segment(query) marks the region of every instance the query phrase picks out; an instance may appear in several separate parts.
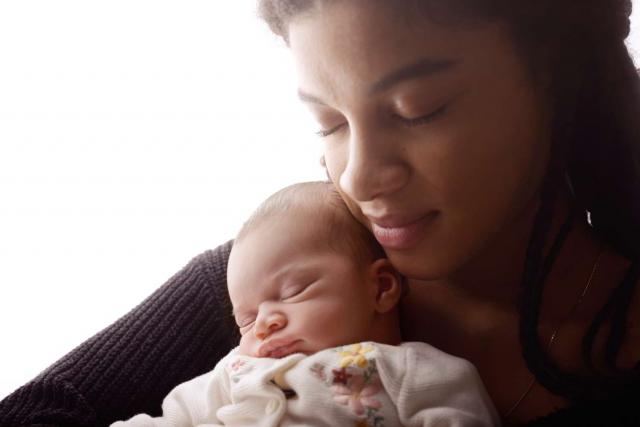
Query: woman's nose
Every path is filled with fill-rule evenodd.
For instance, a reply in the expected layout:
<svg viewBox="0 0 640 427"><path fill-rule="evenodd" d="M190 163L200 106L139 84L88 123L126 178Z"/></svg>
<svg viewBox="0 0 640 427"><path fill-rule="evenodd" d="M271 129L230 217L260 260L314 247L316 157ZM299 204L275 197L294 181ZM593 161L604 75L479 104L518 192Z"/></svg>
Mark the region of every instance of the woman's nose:
<svg viewBox="0 0 640 427"><path fill-rule="evenodd" d="M354 200L362 202L369 201L394 193L406 185L410 176L410 168L402 157L401 147L394 145L394 141L387 141L381 136L372 136L366 137L353 132L348 147L345 151L346 159L342 173L339 178L339 184L341 189Z"/></svg>
<svg viewBox="0 0 640 427"><path fill-rule="evenodd" d="M259 315L256 320L256 324L254 328L254 333L256 337L261 340L265 339L272 334L282 329L287 325L287 320L283 313L277 312L271 312L261 316Z"/></svg>

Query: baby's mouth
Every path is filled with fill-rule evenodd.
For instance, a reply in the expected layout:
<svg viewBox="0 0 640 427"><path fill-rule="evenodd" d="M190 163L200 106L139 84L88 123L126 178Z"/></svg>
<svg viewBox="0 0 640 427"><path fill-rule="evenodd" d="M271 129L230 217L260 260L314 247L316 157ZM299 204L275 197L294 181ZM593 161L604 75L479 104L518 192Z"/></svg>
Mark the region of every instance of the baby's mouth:
<svg viewBox="0 0 640 427"><path fill-rule="evenodd" d="M302 340L282 339L276 339L274 340L270 340L264 343L259 347L258 352L258 357L281 358L297 352L298 343Z"/></svg>

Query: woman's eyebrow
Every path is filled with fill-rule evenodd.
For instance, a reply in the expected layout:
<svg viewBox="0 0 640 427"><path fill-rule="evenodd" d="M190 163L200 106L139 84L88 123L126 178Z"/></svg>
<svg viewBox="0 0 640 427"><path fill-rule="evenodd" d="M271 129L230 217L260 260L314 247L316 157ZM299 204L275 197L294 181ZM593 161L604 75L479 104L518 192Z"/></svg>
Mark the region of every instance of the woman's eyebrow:
<svg viewBox="0 0 640 427"><path fill-rule="evenodd" d="M327 105L326 103L319 98L315 96L309 94L300 89L298 91L298 96L300 100L304 102L318 104L323 105Z"/></svg>
<svg viewBox="0 0 640 427"><path fill-rule="evenodd" d="M371 86L369 93L374 94L384 91L397 84L404 81L428 76L450 70L459 63L459 61L447 59L443 60L436 60L428 58L424 58L418 61L402 67L390 73Z"/></svg>
<svg viewBox="0 0 640 427"><path fill-rule="evenodd" d="M458 60L434 60L429 58L425 58L418 61L400 68L387 75L372 85L368 92L371 95L384 91L401 82L412 79L420 78L447 71L459 64ZM298 93L299 99L304 102L322 105L327 105L323 100L300 89L299 88Z"/></svg>

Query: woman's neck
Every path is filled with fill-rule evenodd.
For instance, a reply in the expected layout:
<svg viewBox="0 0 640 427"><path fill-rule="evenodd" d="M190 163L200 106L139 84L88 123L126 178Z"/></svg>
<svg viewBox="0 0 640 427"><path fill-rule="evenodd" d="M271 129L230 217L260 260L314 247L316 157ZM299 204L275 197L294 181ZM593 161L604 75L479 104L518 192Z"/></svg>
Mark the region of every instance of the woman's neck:
<svg viewBox="0 0 640 427"><path fill-rule="evenodd" d="M527 249L529 244L531 233L540 202L536 197L524 210L520 216L493 238L489 244L468 263L446 278L430 282L429 284L448 288L454 291L465 294L475 300L485 300L505 306L516 306L523 275ZM562 225L566 220L571 210L571 199L567 193L563 192L558 194L554 209L552 222L547 236L543 253L547 254ZM554 265L555 270L565 268L560 264L573 263L576 258L559 256ZM568 237L566 245L576 238L576 233L589 233L588 227L574 227ZM583 216L577 216L573 221L584 222ZM562 250L563 255L568 251ZM584 241L584 237L577 240Z"/></svg>

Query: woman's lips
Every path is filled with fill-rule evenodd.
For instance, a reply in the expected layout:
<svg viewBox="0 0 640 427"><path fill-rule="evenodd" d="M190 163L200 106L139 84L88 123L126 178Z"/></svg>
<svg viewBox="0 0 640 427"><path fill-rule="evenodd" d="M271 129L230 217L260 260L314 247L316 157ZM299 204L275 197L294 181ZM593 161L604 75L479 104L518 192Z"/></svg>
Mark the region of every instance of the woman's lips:
<svg viewBox="0 0 640 427"><path fill-rule="evenodd" d="M434 211L427 214L413 221L408 221L396 220L392 218L371 219L372 223L372 231L375 237L382 246L387 249L397 250L408 249L414 246L424 238L425 232L428 226L439 213Z"/></svg>

